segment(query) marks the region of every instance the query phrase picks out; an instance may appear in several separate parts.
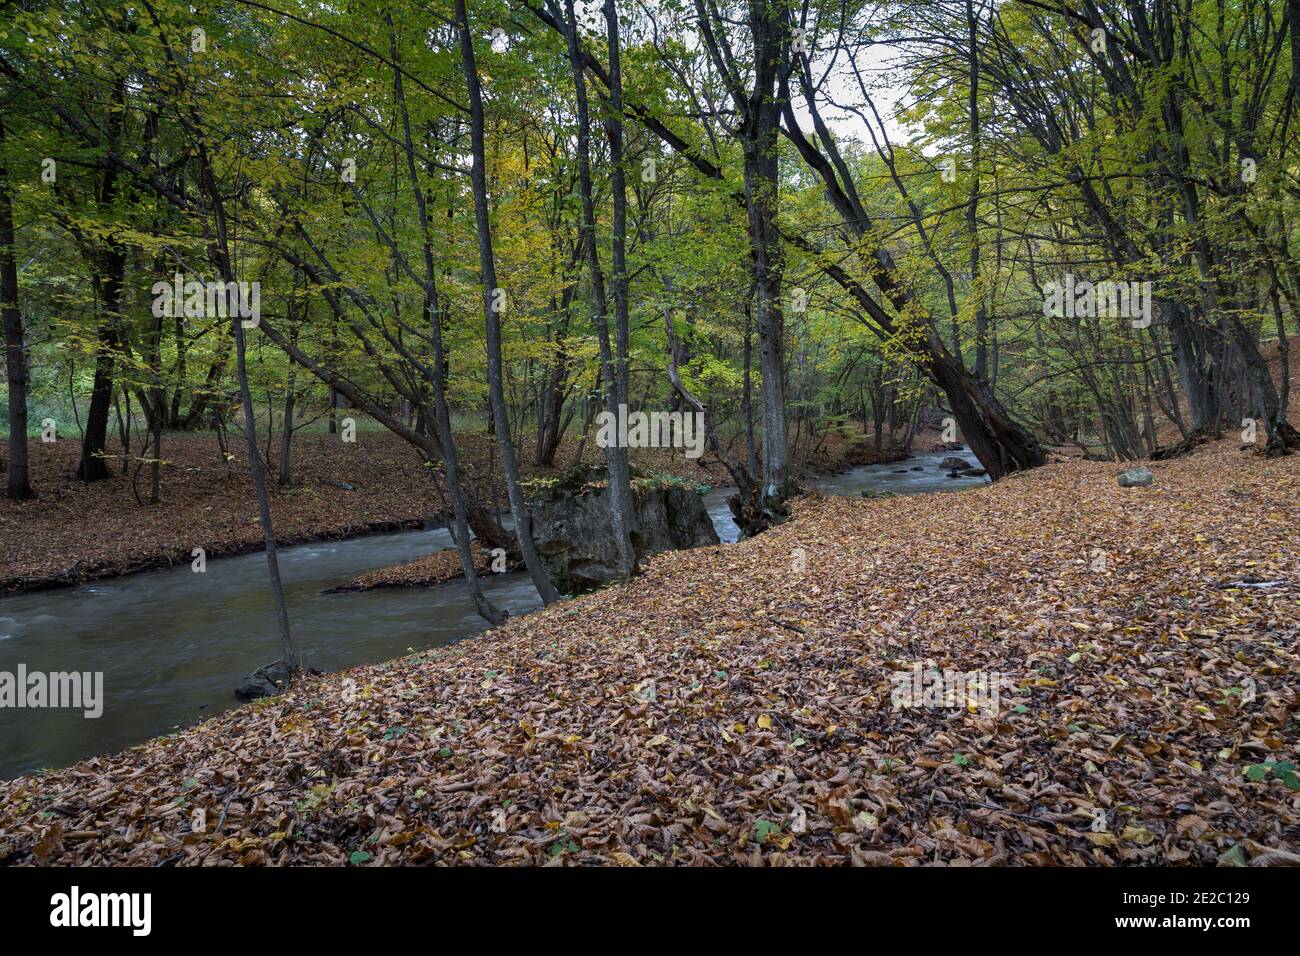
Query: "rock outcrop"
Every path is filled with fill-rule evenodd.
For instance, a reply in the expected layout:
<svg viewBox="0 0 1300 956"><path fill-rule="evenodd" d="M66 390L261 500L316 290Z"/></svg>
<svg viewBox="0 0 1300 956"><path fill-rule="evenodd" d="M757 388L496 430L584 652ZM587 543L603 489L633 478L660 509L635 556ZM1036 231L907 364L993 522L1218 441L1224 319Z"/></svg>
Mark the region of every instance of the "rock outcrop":
<svg viewBox="0 0 1300 956"><path fill-rule="evenodd" d="M578 482L571 475L531 496L534 543L557 590L571 594L592 590L619 578L617 548L612 531L608 490L603 473L592 470L580 477L587 480ZM663 551L719 544L719 539L698 487L672 480L639 479L632 482L636 525L633 542L638 562Z"/></svg>
<svg viewBox="0 0 1300 956"><path fill-rule="evenodd" d="M235 691L235 696L242 701L249 701L279 694L287 687L292 677L290 669L282 660L277 661L259 668L243 681Z"/></svg>

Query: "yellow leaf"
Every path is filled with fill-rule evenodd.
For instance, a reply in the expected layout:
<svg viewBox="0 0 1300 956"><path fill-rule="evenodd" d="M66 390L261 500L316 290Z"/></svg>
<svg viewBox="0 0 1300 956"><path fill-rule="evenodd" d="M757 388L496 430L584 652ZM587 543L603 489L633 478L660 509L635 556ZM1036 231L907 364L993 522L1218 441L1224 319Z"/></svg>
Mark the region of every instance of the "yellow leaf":
<svg viewBox="0 0 1300 956"><path fill-rule="evenodd" d="M1136 843L1140 845L1146 845L1152 842L1156 839L1155 835L1145 827L1133 826L1127 826L1122 832L1122 837L1124 840Z"/></svg>

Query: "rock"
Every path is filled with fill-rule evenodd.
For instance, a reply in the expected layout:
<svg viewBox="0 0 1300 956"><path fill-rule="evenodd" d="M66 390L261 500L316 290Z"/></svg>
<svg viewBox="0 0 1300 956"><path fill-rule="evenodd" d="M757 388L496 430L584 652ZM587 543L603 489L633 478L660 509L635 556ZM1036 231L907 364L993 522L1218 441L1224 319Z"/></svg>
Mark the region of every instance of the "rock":
<svg viewBox="0 0 1300 956"><path fill-rule="evenodd" d="M1117 480L1120 487L1149 486L1154 482L1155 475L1146 466L1122 470L1117 476Z"/></svg>
<svg viewBox="0 0 1300 956"><path fill-rule="evenodd" d="M961 451L965 447L961 442L941 442L932 447L932 452L936 453L950 451Z"/></svg>
<svg viewBox="0 0 1300 956"><path fill-rule="evenodd" d="M903 468L901 469L895 469L891 470L891 474L904 474L908 473L908 469Z"/></svg>
<svg viewBox="0 0 1300 956"><path fill-rule="evenodd" d="M912 471L923 471L925 467L918 465L913 467L908 470Z"/></svg>
<svg viewBox="0 0 1300 956"><path fill-rule="evenodd" d="M960 457L952 456L954 457L945 457L940 464L940 468L952 471L962 471L973 467L970 462Z"/></svg>
<svg viewBox="0 0 1300 956"><path fill-rule="evenodd" d="M349 491L355 491L356 489L354 485L348 482L340 481L326 480L322 479L322 483L334 487Z"/></svg>
<svg viewBox="0 0 1300 956"><path fill-rule="evenodd" d="M281 661L277 661L259 668L243 681L235 691L235 695L239 700L248 701L278 694L284 690L288 685L291 674L289 668Z"/></svg>
<svg viewBox="0 0 1300 956"><path fill-rule="evenodd" d="M530 502L533 516L533 539L555 587L562 593L574 594L591 590L619 579L617 547L613 537L607 486L591 487L564 478L555 484L542 498ZM638 562L663 551L719 544L719 538L700 494L693 486L661 483L649 489L633 491L636 529L632 539ZM588 479L604 481L604 475L587 472Z"/></svg>
<svg viewBox="0 0 1300 956"><path fill-rule="evenodd" d="M960 473L966 477L982 477L988 474L987 469L973 467L965 470Z"/></svg>

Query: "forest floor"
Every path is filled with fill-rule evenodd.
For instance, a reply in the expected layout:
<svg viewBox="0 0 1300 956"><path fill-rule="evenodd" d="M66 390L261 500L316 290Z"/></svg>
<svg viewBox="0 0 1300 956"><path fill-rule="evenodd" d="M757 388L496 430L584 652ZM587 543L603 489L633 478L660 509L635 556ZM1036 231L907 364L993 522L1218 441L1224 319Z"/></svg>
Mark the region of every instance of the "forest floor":
<svg viewBox="0 0 1300 956"><path fill-rule="evenodd" d="M1153 487L1118 488L1115 464L1070 460L968 491L890 499L800 498L791 522L737 544L657 555L637 579L568 601L455 645L319 678L113 757L0 783L0 864L575 863L644 864L1264 864L1300 862L1300 548L1300 456L1268 461L1223 440L1180 460L1153 463ZM913 667L951 672L997 693L967 700L900 696L900 690L932 679Z"/></svg>
<svg viewBox="0 0 1300 956"><path fill-rule="evenodd" d="M203 548L207 559L262 549L257 502L242 440L232 439L230 466L223 463L217 440L209 435L167 434L164 439L161 503L149 504L149 469L143 468L135 483L141 500L133 493L131 476L121 474L120 444L110 443L112 478L87 485L75 478L81 443L75 438L29 443L31 478L38 497L22 503L0 498L0 593L73 585L94 579L190 562L194 548ZM344 443L338 435L302 434L293 439L291 487L277 488L274 469L268 471L276 536L281 546L417 526L439 518L444 509L426 468L410 446L388 432L358 431L356 443ZM494 443L486 435L457 436L469 484L481 498L505 505ZM719 464L702 465L710 456L692 462L674 449L636 449L632 459L641 468L720 485L731 483ZM874 452L864 442L832 435L807 457L811 471L828 471L875 460ZM527 475L554 474L572 465L577 443L566 440L556 456L557 468L523 467ZM590 440L584 448L584 460L596 460L602 453ZM0 458L7 457L6 443L0 441Z"/></svg>

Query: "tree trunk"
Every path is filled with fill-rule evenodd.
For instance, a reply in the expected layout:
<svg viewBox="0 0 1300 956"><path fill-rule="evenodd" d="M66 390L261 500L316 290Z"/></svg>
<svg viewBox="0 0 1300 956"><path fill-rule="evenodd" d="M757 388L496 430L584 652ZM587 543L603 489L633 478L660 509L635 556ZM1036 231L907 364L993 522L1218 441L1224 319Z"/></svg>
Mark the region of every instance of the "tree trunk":
<svg viewBox="0 0 1300 956"><path fill-rule="evenodd" d="M408 175L415 198L422 233L425 286L425 312L434 352L432 365L427 372L435 397L434 425L438 436L447 487L452 507L452 518L449 526L471 597L480 616L493 626L500 626L508 617L508 612L498 608L486 596L479 581L470 544L469 511L461 480L458 454L451 425L445 389L448 365L443 338L443 318L440 309L426 198L419 181L401 70L394 69L395 93L401 116ZM398 49L395 34L390 32L390 51L397 65ZM482 546L490 549L497 546L480 537Z"/></svg>
<svg viewBox="0 0 1300 956"><path fill-rule="evenodd" d="M231 318L235 342L236 368L239 392L244 414L244 429L251 471L259 506L259 517L263 534L268 572L275 608L281 648L281 660L292 675L298 672L300 665L292 639L283 586L279 570L277 548L266 481L258 448L255 412L247 375L245 339L243 323L237 303L228 301L227 313ZM215 183L211 164L205 145L200 141L199 154L202 188L211 207L216 231L215 242L210 248L210 255L221 279L229 289L235 286L223 200Z"/></svg>
<svg viewBox="0 0 1300 956"><path fill-rule="evenodd" d="M90 404L83 435L81 456L76 476L80 480L87 482L105 480L111 476L104 456L113 392L113 377L117 339L116 330L120 320L119 313L125 273L125 254L119 249L112 249L103 256L104 268L97 281L102 309L99 323L95 367Z"/></svg>
<svg viewBox="0 0 1300 956"><path fill-rule="evenodd" d="M290 361L288 372L281 432L281 445L277 480L280 487L291 487L290 455L292 438L295 427L293 423L296 399L295 390L296 386L295 375L296 365Z"/></svg>
<svg viewBox="0 0 1300 956"><path fill-rule="evenodd" d="M981 268L978 226L978 202L980 190L980 169L982 145L979 94L978 25L973 0L966 0L966 12L969 41L968 60L969 78L968 101L969 124L968 128L971 141L971 162L969 200L966 211L966 223L969 244L969 265L971 276L971 294L976 297L975 312L976 354L974 371L978 379L988 381L988 318L985 306L986 299L981 278Z"/></svg>
<svg viewBox="0 0 1300 956"><path fill-rule="evenodd" d="M151 458L151 503L158 504L161 499L161 450L162 434L165 422L165 395L162 364L162 343L164 316L157 316L155 323L150 349L149 366L153 381L148 398L153 408L153 413L150 424L152 429L153 447Z"/></svg>
<svg viewBox="0 0 1300 956"><path fill-rule="evenodd" d="M743 308L744 319L743 335L742 412L744 420L747 462L750 475L757 479L759 470L752 397L752 346L753 342L752 329L753 295L752 286Z"/></svg>
<svg viewBox="0 0 1300 956"><path fill-rule="evenodd" d="M280 452L277 479L278 485L283 488L291 487L291 470L290 461L294 424L294 415L296 403L296 364L289 361L281 431ZM297 345L299 324L295 316L295 308L291 301L288 312L289 330L290 341ZM300 284L295 270L292 294L296 296ZM303 322L307 319L307 311L304 298L302 317Z"/></svg>
<svg viewBox="0 0 1300 956"><path fill-rule="evenodd" d="M606 128L610 146L613 202L612 247L613 284L615 303L615 331L613 367L618 405L627 406L629 402L629 364L630 358L629 281L626 259L626 224L627 202L624 163L623 93L621 75L621 48L616 0L605 0L610 79L610 110ZM617 506L622 512L622 524L628 536L627 568L635 571L636 557L632 542L636 529L630 479L629 450L621 447L616 449L617 482L621 499ZM582 70L581 59L577 59L574 65L580 76ZM594 246L594 220L590 229Z"/></svg>
<svg viewBox="0 0 1300 956"><path fill-rule="evenodd" d="M455 0L455 11L471 115L472 187L475 209L487 343L488 378L491 416L502 458L502 464L516 535L523 560L544 604L554 603L559 597L537 553L531 535L531 519L519 483L519 470L512 441L502 382L502 352L496 278L486 183L483 105L465 0Z"/></svg>
<svg viewBox="0 0 1300 956"><path fill-rule="evenodd" d="M775 88L780 48L779 14L770 2L761 3L762 16L754 24L758 73L755 98L758 102L747 119L747 134L744 149L744 180L754 281L754 311L759 345L760 391L760 411L763 429L761 511L782 519L788 513L783 502L795 485L790 476L785 414L784 316L781 300L784 274L784 253L777 225L779 170L777 138L779 111Z"/></svg>
<svg viewBox="0 0 1300 956"><path fill-rule="evenodd" d="M627 397L620 394L619 374L611 346L607 317L608 311L603 275L596 243L594 202L590 166L590 127L587 101L573 0L564 0L569 54L576 96L577 130L577 161L583 218L581 236L591 280L593 307L593 321L597 334L604 387L606 413L618 420L621 410L626 410ZM621 572L625 575L634 572L636 561L632 541L633 521L626 449L613 442L604 448L609 484L612 527L618 552ZM620 223L615 223L614 240L618 249ZM621 300L626 310L626 289Z"/></svg>
<svg viewBox="0 0 1300 956"><path fill-rule="evenodd" d="M173 329L174 340L177 354L176 383L172 395L167 418L168 427L174 430L179 429L181 424L180 408L187 377L187 352L188 346L185 335L183 310L177 310L177 314L174 318Z"/></svg>
<svg viewBox="0 0 1300 956"><path fill-rule="evenodd" d="M929 366L930 374L948 398L963 437L992 479L997 480L1009 474L1041 465L1046 460L1042 447L1030 433L1012 419L983 383L953 361L940 349L934 350Z"/></svg>
<svg viewBox="0 0 1300 956"><path fill-rule="evenodd" d="M291 671L297 671L299 665L292 641L289 621L278 564L278 557L266 481L257 443L255 412L247 375L244 332L238 310L232 309L236 357L236 370L244 416L244 429L252 474L259 506L259 517L263 532L268 571L274 598L281 645L282 660Z"/></svg>
<svg viewBox="0 0 1300 956"><path fill-rule="evenodd" d="M16 239L13 218L12 201L7 170L0 165L0 310L3 314L8 395L9 454L6 496L14 500L26 500L34 496L29 477L27 392L28 378L22 317L19 306ZM0 147L4 140L4 126L0 121Z"/></svg>

